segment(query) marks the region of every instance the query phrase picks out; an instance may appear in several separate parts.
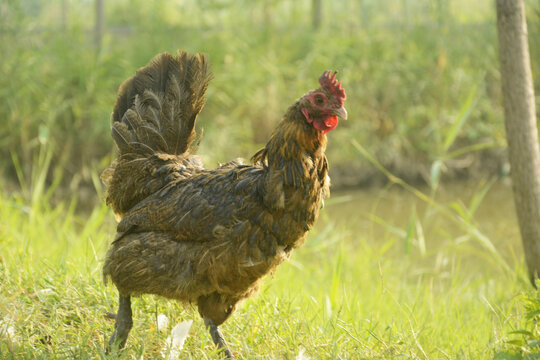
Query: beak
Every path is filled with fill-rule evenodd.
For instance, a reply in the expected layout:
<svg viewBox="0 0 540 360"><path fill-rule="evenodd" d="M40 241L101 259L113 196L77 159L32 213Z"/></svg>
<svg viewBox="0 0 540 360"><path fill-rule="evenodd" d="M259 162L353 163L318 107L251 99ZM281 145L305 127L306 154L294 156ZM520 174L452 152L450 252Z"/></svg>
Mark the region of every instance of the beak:
<svg viewBox="0 0 540 360"><path fill-rule="evenodd" d="M335 111L335 113L336 115L344 120L347 120L348 115L346 110L343 106L341 107Z"/></svg>

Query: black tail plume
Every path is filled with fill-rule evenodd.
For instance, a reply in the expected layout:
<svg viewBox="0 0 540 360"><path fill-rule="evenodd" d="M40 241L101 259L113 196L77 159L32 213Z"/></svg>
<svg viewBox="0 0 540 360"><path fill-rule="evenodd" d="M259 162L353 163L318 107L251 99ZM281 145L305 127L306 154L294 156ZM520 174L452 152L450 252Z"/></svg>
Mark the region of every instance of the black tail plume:
<svg viewBox="0 0 540 360"><path fill-rule="evenodd" d="M103 172L102 177L107 186L106 200L116 213L122 214L138 202L159 189L170 179L169 174L174 173L177 166L184 166L188 160L190 146L195 137L195 121L205 102L205 94L211 77L206 56L200 53L193 55L179 50L176 57L166 53L159 54L120 86L115 106L111 118L112 136L120 151L118 159L107 169Z"/></svg>

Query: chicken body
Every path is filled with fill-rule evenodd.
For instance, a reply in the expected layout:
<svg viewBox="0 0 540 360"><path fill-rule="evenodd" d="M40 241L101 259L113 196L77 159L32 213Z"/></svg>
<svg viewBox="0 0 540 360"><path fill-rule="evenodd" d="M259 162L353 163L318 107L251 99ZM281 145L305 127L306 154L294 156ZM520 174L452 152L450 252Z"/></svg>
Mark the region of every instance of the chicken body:
<svg viewBox="0 0 540 360"><path fill-rule="evenodd" d="M217 327L231 315L239 301L256 292L262 278L287 258L292 250L301 245L316 220L324 197L329 195L328 165L325 155L327 129L335 127L337 120L324 117L346 114L341 103L334 104L330 115L322 107L308 106L319 101L310 93L290 107L265 147L254 155L252 165L231 162L212 170L204 169L196 157L187 150L193 135L193 126L198 111L184 111L185 118L192 122L190 126L180 124L173 141L181 135L187 140L175 144L176 153L170 151L169 142L158 140L160 150L149 141L154 135L145 130L133 135L139 129L154 123L157 133L170 131L160 126L167 100L167 86L161 86L166 95L155 97L156 101L147 101L147 106L137 110L140 119L147 117L148 121L129 121L129 115L116 116L119 100L113 114L113 137L117 126L116 140L121 150L130 144L104 176L109 186L108 200L121 217L116 238L107 254L103 270L105 278L111 278L120 292L120 306L111 345L118 343L123 347L131 326L130 296L148 293L197 304L200 315L204 318L215 343L224 350L227 356L232 357ZM193 57L179 52L179 57L168 61L185 62ZM180 93L196 93L189 80ZM206 70L198 59L194 65L196 72ZM133 90L134 104L141 94ZM327 90L327 101L331 102L332 92ZM137 172L129 177L130 167ZM150 97L144 89L142 96Z"/></svg>

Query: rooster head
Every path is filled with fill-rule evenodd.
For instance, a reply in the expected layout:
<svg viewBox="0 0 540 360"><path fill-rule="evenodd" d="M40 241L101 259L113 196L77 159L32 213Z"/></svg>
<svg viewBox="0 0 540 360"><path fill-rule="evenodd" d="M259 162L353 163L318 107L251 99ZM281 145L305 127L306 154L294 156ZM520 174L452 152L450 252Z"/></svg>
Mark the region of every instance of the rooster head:
<svg viewBox="0 0 540 360"><path fill-rule="evenodd" d="M306 120L307 123L312 125L315 129L324 132L325 134L336 127L338 123L338 118L347 119L347 112L343 105L346 98L345 90L341 88L341 83L336 80L337 71L333 73L327 69L319 78L319 82L321 87L307 94L299 100L299 107Z"/></svg>

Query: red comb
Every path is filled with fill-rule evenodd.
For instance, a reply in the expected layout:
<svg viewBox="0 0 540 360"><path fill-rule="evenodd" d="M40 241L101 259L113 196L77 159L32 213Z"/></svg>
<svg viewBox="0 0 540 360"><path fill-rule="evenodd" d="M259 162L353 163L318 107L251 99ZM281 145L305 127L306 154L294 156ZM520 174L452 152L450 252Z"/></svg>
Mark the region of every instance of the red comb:
<svg viewBox="0 0 540 360"><path fill-rule="evenodd" d="M332 74L332 70L326 70L319 78L319 82L324 89L325 89L335 96L341 106L346 98L345 90L341 88L341 82L336 82L336 78L337 70Z"/></svg>

